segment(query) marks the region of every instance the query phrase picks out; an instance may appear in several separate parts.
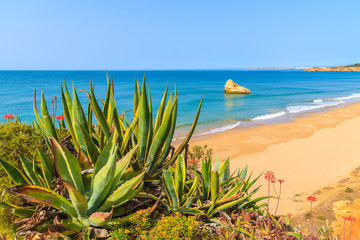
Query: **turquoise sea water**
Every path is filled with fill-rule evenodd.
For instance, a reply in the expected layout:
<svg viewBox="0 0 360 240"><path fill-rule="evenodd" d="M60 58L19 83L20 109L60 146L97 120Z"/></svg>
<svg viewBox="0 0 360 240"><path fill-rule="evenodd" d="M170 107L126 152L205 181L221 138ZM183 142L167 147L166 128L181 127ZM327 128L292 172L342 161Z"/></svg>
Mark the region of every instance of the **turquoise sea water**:
<svg viewBox="0 0 360 240"><path fill-rule="evenodd" d="M290 119L304 113L325 110L330 107L339 106L356 101L360 101L360 73L352 72L307 72L283 70L275 71L202 71L110 71L115 83L115 95L118 107L122 110L131 110L132 106L135 75L141 82L144 74L146 74L146 81L150 84L154 107L157 108L163 93L167 81L172 84L176 83L179 94L178 125L177 137L183 135L183 131L191 124L196 112L200 99L204 94L204 101L196 134L198 135L217 132L235 128L239 128L253 124L261 124L284 119ZM95 85L96 94L103 98L106 90L106 71L0 71L0 116L10 113L19 115L24 122L31 122L34 118L32 105L34 86L39 90L43 89L49 104L52 97L57 96L60 100L60 86L64 78L69 86L73 80L77 89L89 90L89 76ZM225 82L230 78L241 85L251 90L253 94L245 96L223 94ZM87 97L84 93L79 92L80 101L87 104ZM58 104L58 113L62 113L61 104ZM40 94L38 90L38 101Z"/></svg>

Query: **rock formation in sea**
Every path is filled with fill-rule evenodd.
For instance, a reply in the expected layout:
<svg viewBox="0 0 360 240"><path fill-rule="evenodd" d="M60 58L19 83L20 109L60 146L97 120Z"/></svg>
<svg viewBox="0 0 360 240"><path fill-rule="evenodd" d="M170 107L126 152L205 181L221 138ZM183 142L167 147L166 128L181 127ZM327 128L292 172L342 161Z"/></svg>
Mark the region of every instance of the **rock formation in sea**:
<svg viewBox="0 0 360 240"><path fill-rule="evenodd" d="M234 82L230 79L226 82L224 91L225 93L234 94L251 94L251 92L250 90L239 85Z"/></svg>

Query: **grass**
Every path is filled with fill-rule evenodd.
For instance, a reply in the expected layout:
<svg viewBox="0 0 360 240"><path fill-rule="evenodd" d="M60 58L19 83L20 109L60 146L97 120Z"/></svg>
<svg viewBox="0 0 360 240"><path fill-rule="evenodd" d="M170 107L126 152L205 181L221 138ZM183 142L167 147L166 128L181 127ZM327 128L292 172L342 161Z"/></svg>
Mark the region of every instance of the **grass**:
<svg viewBox="0 0 360 240"><path fill-rule="evenodd" d="M350 193L354 192L353 188L347 187L346 188L344 191L348 193Z"/></svg>
<svg viewBox="0 0 360 240"><path fill-rule="evenodd" d="M42 144L43 138L32 126L18 122L11 122L7 123L0 124L0 159L8 162L19 168L20 166L20 162L18 157L18 153L22 154L31 158L34 152L37 148L41 148L43 152L47 150ZM0 207L0 235L6 234L10 234L14 232L14 227L11 223L14 219L10 212ZM3 168L0 166L0 191L3 192L3 186L9 187L15 185L12 181L7 175ZM15 203L15 197L8 194L6 194L3 200L8 201Z"/></svg>
<svg viewBox="0 0 360 240"><path fill-rule="evenodd" d="M316 216L316 219L323 221L327 219L326 218L325 216Z"/></svg>

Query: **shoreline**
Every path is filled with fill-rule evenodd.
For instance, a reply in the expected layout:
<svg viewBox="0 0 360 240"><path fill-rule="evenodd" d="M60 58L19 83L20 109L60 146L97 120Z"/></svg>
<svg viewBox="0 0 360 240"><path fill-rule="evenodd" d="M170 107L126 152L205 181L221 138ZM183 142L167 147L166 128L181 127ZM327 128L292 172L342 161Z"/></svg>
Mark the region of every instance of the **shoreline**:
<svg viewBox="0 0 360 240"><path fill-rule="evenodd" d="M360 103L356 102L342 107L338 106L325 112L296 118L291 122L268 125L219 133L213 135L191 140L190 145L207 145L212 148L214 153L219 155L220 161L230 157L232 172L238 167L244 167L247 163L249 172L254 171L254 177L267 170L275 171L275 176L285 180L279 210L280 214L290 213L295 214L302 210L298 202L294 200L294 196L301 194L309 195L321 187L327 186L349 175L352 170L360 165ZM261 176L258 181L258 185L266 185L266 181ZM263 187L258 194L267 195L267 187Z"/></svg>

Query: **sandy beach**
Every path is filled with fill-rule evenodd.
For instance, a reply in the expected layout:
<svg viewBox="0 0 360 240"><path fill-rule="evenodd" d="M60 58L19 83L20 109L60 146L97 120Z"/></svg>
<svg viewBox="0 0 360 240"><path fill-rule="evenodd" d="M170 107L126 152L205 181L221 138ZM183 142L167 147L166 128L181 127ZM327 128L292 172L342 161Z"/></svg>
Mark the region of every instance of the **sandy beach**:
<svg viewBox="0 0 360 240"><path fill-rule="evenodd" d="M297 119L293 122L270 125L217 134L198 140L191 141L190 146L195 144L202 145L207 144L223 160L230 156L231 162L231 167L234 171L237 167L243 167L247 164L250 171L254 170L254 176L268 170L275 172L275 178L284 179L283 192L278 213L283 214L290 213L294 214L304 211L305 197L320 189L335 183L348 176L350 172L360 165L360 103L354 103L347 106ZM262 176L257 183L263 184L260 194L267 194L266 181ZM272 209L276 206L274 199L270 204ZM295 200L300 197L304 199Z"/></svg>

